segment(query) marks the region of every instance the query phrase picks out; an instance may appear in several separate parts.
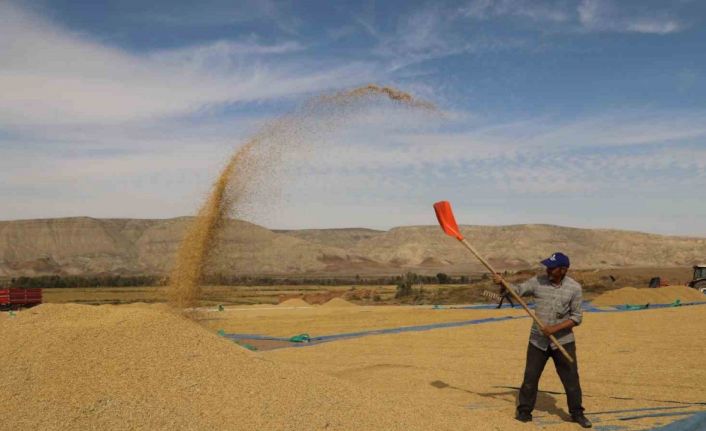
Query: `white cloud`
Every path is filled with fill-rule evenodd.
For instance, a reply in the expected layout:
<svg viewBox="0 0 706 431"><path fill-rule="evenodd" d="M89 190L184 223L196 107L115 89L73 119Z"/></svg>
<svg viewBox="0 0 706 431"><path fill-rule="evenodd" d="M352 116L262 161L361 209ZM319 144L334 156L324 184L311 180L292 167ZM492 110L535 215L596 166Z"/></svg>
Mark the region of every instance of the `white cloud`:
<svg viewBox="0 0 706 431"><path fill-rule="evenodd" d="M610 0L578 0L566 1L544 0L473 0L460 9L462 15L475 20L487 20L508 17L527 21L533 24L554 25L553 31L573 31L578 27L584 31L595 32L631 32L655 34L665 34L683 31L686 26L682 20L678 19L670 9L670 5L666 3L656 10L642 5Z"/></svg>
<svg viewBox="0 0 706 431"><path fill-rule="evenodd" d="M508 156L500 153L494 158L451 161L440 157L428 160L428 152L418 152L419 147L382 149L385 139L336 153L343 158L358 154L349 165L333 162L330 170L328 160L319 164L317 157L310 166L305 164L286 178L283 194L287 199L265 218L258 214L254 219L265 220L268 225L294 227L353 226L389 227L398 225L435 223L429 205L438 199L450 199L461 210L465 207L467 222L490 224L534 223L553 223L573 226L618 228L696 235L706 235L703 223L695 214L706 214L706 204L694 199L693 191L702 188L706 180L706 148L664 146L636 152L619 153L605 152L578 153L569 148L546 152L529 147ZM453 154L464 153L466 139L442 150ZM435 137L429 134L427 146L435 147L442 133ZM322 206L321 215L312 220L312 209L316 205Z"/></svg>
<svg viewBox="0 0 706 431"><path fill-rule="evenodd" d="M698 220L694 218L675 228L659 223L660 211L649 210L631 225L631 212L669 196L671 213L678 217L690 194L706 182L706 148L692 142L706 136L699 130L704 114L683 112L651 112L640 115L620 113L565 123L544 117L508 123L492 123L469 114L451 115L455 127L473 117L472 127L450 133L438 116L398 108L374 107L337 116L336 112L309 117L291 136L292 142L303 142L314 147L285 148L284 159L267 167L269 178L262 185L261 195L241 208L240 215L272 227L372 226L379 227L418 223L433 224L428 204L444 197L469 207L469 221L480 223L514 223L539 222L586 226L622 227L665 232L698 233ZM106 142L106 148L119 148L121 142L131 142L146 150L121 154L68 154L20 149L4 156L0 164L2 175L0 196L6 203L2 218L84 215L107 217L167 217L194 213L239 140L234 132L242 126L216 128L207 134L209 127L177 125L173 128L130 128L114 135L120 127L75 130L66 140ZM697 213L706 209L698 203L688 210ZM559 212L546 209L566 201ZM312 219L312 206L324 208Z"/></svg>
<svg viewBox="0 0 706 431"><path fill-rule="evenodd" d="M683 25L679 22L675 20L660 20L653 18L639 18L633 21L629 21L625 23L625 29L631 32L646 33L661 34L665 34L677 32L683 30Z"/></svg>
<svg viewBox="0 0 706 431"><path fill-rule="evenodd" d="M186 65L190 66L194 72L203 72L214 66L223 70L236 66L240 66L248 61L252 61L252 55L271 55L284 54L302 51L306 48L296 41L287 41L279 44L269 45L263 45L258 42L257 38L251 37L244 40L235 41L221 40L202 45L191 46L152 53L149 57L157 63L167 67L182 67Z"/></svg>
<svg viewBox="0 0 706 431"><path fill-rule="evenodd" d="M569 121L538 117L505 123L493 123L470 115L438 116L423 112L382 109L372 109L369 113L348 117L352 127L341 129L333 142L322 142L316 150L313 164L317 171L328 173L341 170L369 172L397 167L414 169L425 166L444 166L445 169L492 162L489 169L495 169L495 165L519 167L524 163L534 167L554 164L553 157L562 157L556 164L567 163L585 165L587 160L616 161L614 154L629 152L632 156L624 158L621 162L638 161L636 166L656 166L661 161L669 161L685 168L693 160L683 151L678 151L683 145L706 138L706 112L693 111L651 112L611 112L603 115ZM463 127L462 131L445 131L446 126ZM649 152L652 165L644 157L633 154ZM303 159L301 163L310 164L310 159ZM680 154L680 158L674 159L674 154Z"/></svg>
<svg viewBox="0 0 706 431"><path fill-rule="evenodd" d="M0 197L5 203L0 218L5 219L74 216L155 218L194 214L203 200L211 183L233 150L229 147L198 144L186 149L182 145L172 149L133 151L125 153L102 153L90 154L43 151L34 151L24 148L12 151L4 150L0 165Z"/></svg>
<svg viewBox="0 0 706 431"><path fill-rule="evenodd" d="M390 113L378 116L385 122L353 123L356 129L337 134L336 142L326 142L314 152L312 158L294 160L294 166L287 171L291 178L283 183L291 185L296 183L301 172L306 172L308 188L315 190L325 184L339 200L343 189L361 194L367 188L368 195L413 197L461 181L482 185L492 191L506 195L541 194L549 192L566 194L575 193L617 192L646 187L656 192L665 192L678 185L682 191L687 185L698 186L706 175L706 148L699 150L698 140L706 139L706 113L670 112L654 112L641 115L618 113L570 122L538 118L523 122L503 124L478 125L462 132L446 132L443 127L435 130L404 130L395 127L410 120L393 121L401 114ZM430 128L436 127L432 119Z"/></svg>
<svg viewBox="0 0 706 431"><path fill-rule="evenodd" d="M167 8L155 3L156 12L149 12L150 6L141 5L138 13L130 13L130 5L121 4L121 8L132 20L149 25L156 25L171 27L207 27L247 23L260 22L289 34L296 34L302 26L302 21L292 12L290 3L270 0L240 0L236 2L229 0L204 0L197 2L171 2Z"/></svg>
<svg viewBox="0 0 706 431"><path fill-rule="evenodd" d="M399 17L394 31L390 33L383 33L375 29L370 22L359 20L368 33L372 35L378 40L378 44L373 51L382 61L388 65L388 71L394 72L404 68L431 60L455 55L496 51L515 48L524 45L524 41L514 38L497 38L489 34L470 34L463 20L463 13L456 9L447 8L434 4L429 4Z"/></svg>
<svg viewBox="0 0 706 431"><path fill-rule="evenodd" d="M457 55L476 54L528 47L536 48L538 43L544 45L552 41L547 39L537 41L526 33L505 34L484 27L477 22L511 18L516 25L515 29L537 31L547 34L561 34L581 32L604 32L665 34L683 31L687 25L676 16L677 11L665 6L655 10L636 4L630 5L609 0L473 0L460 7L452 8L435 3L431 3L399 16L395 30L388 33L378 30L371 19L356 18L358 24L378 42L373 51L388 67L387 71L394 72L432 60Z"/></svg>
<svg viewBox="0 0 706 431"><path fill-rule="evenodd" d="M470 46L467 42L458 39L458 35L449 32L446 27L453 18L446 13L441 7L427 6L399 18L395 33L381 35L375 30L368 31L378 36L379 43L375 50L378 55L389 62L391 71L397 70L413 64L458 53L463 52Z"/></svg>
<svg viewBox="0 0 706 431"><path fill-rule="evenodd" d="M460 10L465 16L476 19L488 19L503 16L511 16L521 18L525 18L539 22L565 22L571 18L571 11L566 9L566 2L544 2L529 0L475 0L470 2Z"/></svg>
<svg viewBox="0 0 706 431"><path fill-rule="evenodd" d="M671 16L666 12L657 12L635 8L620 8L621 2L614 3L608 0L582 0L578 7L579 21L584 28L590 31L619 32L630 32L660 34L674 33L684 29L685 25L677 19Z"/></svg>
<svg viewBox="0 0 706 431"><path fill-rule="evenodd" d="M645 145L688 140L706 137L706 112L702 111L641 112L637 111L625 112L615 111L591 118L585 118L558 126L545 126L543 130L536 130L535 135L526 139L526 143L537 148L596 148L608 146L615 147L637 145Z"/></svg>
<svg viewBox="0 0 706 431"><path fill-rule="evenodd" d="M364 80L372 70L365 64L352 64L334 68L322 67L313 62L305 68L301 62L282 61L275 65L264 60L262 56L288 53L304 49L298 43L290 41L275 45L260 45L255 40L235 41L219 41L205 45L140 55L103 45L71 32L26 11L11 3L1 2L0 7L0 89L0 126L8 127L31 124L114 123L187 114L212 105L274 99L347 85Z"/></svg>

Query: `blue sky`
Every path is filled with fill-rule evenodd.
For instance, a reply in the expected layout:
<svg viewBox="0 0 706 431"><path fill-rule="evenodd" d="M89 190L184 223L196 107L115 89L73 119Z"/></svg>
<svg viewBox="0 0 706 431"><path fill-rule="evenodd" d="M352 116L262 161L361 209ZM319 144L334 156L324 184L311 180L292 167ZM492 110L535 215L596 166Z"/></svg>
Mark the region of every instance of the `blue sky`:
<svg viewBox="0 0 706 431"><path fill-rule="evenodd" d="M267 169L268 176L236 215L273 228L368 226L376 228L435 222L430 204L439 199L451 200L462 224L550 223L570 226L616 228L671 234L706 236L706 3L699 1L515 0L321 2L229 1L0 1L0 198L3 202L0 220L70 216L163 218L195 213L220 169L239 146L268 121L296 108L310 97L373 82L393 86L435 103L444 114L431 115L380 102L341 119L309 119L291 142L280 138L285 157ZM336 121L334 132L324 125Z"/></svg>

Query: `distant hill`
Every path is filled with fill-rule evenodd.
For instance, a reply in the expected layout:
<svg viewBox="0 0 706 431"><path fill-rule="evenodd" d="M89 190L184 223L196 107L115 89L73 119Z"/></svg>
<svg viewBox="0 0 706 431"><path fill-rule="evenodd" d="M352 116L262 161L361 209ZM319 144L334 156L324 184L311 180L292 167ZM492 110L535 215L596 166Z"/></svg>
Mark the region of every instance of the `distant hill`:
<svg viewBox="0 0 706 431"><path fill-rule="evenodd" d="M437 226L419 226L399 227L386 231L356 228L338 229L273 230L240 220L229 220L215 248L207 272L231 275L300 274L394 274L409 270L420 272L473 272L481 269L464 248L442 233ZM0 222L0 276L67 274L77 275L100 274L136 275L141 274L166 274L170 270L175 252L191 218L185 217L162 220L138 219L99 219L79 217L68 218L9 221ZM482 254L500 269L514 269L534 267L540 259L560 249L571 256L574 268L685 266L706 260L706 238L675 237L619 230L583 229L546 225L514 225L510 226L462 226L462 231Z"/></svg>

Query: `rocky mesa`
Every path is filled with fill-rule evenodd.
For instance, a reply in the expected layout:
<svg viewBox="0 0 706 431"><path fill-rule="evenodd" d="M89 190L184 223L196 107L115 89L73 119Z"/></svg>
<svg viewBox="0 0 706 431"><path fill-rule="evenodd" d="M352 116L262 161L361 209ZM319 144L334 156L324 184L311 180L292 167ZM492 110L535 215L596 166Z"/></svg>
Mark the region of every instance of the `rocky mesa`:
<svg viewBox="0 0 706 431"><path fill-rule="evenodd" d="M231 219L226 222L208 265L207 272L231 275L295 274L394 274L404 270L460 272L475 272L481 268L455 240L444 235L437 226L414 226L398 227L385 231L357 228L339 229L273 230L247 222ZM103 219L78 217L70 218L0 221L0 276L6 277L63 274L69 275L104 274L134 275L141 274L166 275L172 266L175 252L192 218L186 217L167 219ZM540 259L557 250L562 250L572 257L573 266L580 268L685 266L706 260L706 238L668 236L620 230L574 228L548 225L514 225L510 226L462 226L463 233L490 262L503 269L533 268Z"/></svg>

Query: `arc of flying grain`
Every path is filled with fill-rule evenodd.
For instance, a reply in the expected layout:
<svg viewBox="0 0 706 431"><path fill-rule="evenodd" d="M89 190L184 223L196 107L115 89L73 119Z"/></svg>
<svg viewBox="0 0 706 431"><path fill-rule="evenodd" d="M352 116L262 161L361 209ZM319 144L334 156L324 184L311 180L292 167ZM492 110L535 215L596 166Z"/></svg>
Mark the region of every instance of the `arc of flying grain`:
<svg viewBox="0 0 706 431"><path fill-rule="evenodd" d="M274 134L281 134L296 126L296 122L290 116L284 116L267 125L234 154L213 185L211 193L188 229L180 244L176 256L175 263L170 275L168 292L170 305L180 309L196 306L200 295L200 286L213 244L229 212L244 191L249 180L247 175L239 175L242 167L247 165L255 155L255 151L261 143ZM393 88L371 84L361 87L315 98L303 105L303 111L314 111L323 107L336 109L381 96L408 107L432 111L436 109L434 105L425 101L417 100L407 93ZM236 186L235 198L229 198L227 194L229 186Z"/></svg>

